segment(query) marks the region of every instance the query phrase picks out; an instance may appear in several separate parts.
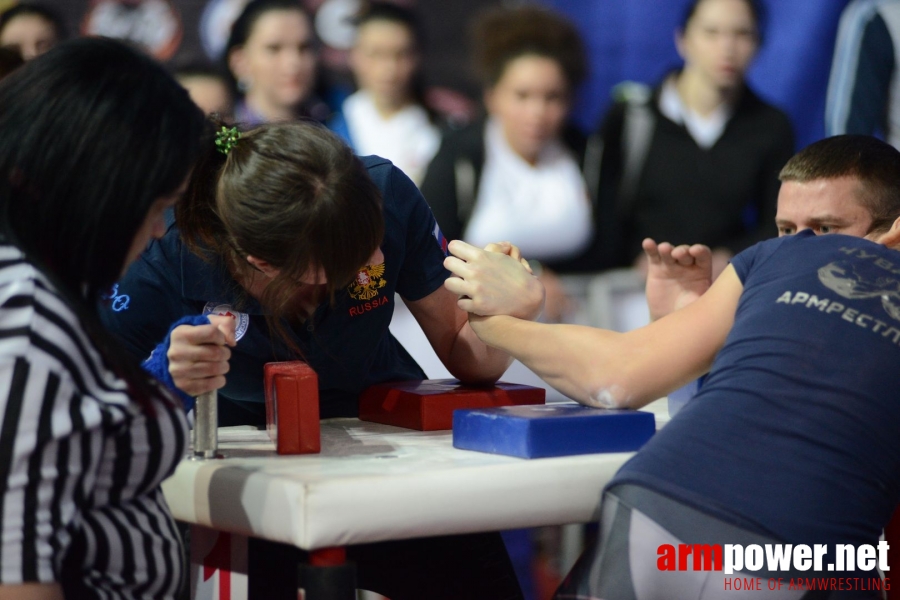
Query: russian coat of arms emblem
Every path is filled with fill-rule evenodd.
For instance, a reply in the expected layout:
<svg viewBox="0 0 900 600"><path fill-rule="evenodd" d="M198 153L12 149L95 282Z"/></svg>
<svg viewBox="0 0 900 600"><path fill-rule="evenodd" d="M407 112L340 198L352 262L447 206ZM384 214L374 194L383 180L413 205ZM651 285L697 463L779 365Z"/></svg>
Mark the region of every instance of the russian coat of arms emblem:
<svg viewBox="0 0 900 600"><path fill-rule="evenodd" d="M351 297L358 300L370 300L379 294L378 290L382 288L386 285L386 281L383 277L385 272L385 265L382 263L378 265L368 265L359 270L353 282L348 286L348 290Z"/></svg>

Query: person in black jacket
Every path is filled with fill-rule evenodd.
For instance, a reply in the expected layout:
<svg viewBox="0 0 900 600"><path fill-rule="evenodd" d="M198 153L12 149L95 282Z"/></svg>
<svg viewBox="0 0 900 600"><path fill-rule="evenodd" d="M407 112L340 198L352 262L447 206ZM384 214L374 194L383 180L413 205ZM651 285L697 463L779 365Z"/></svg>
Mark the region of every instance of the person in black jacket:
<svg viewBox="0 0 900 600"><path fill-rule="evenodd" d="M731 255L776 234L774 221L779 184L777 174L794 152L794 138L789 120L782 111L764 102L746 85L745 74L759 46L761 13L756 0L694 0L676 37L678 49L685 62L683 69L666 77L653 91L635 85L619 88L620 97L605 119L600 131L605 143L601 171L600 205L604 217L620 224L609 247L619 265L630 265L641 253L641 241L648 237L677 244L698 243L713 247L719 272Z"/></svg>
<svg viewBox="0 0 900 600"><path fill-rule="evenodd" d="M421 188L447 239L463 239L479 245L506 238L521 247L524 254L557 272L592 271L604 268L603 258L590 250L601 228L594 206L600 153L599 138L589 139L566 123L573 91L584 78L587 66L582 42L574 26L560 16L545 9L530 7L514 9L500 9L487 14L476 23L473 34L478 69L484 85L486 116L466 128L448 133L427 171Z"/></svg>

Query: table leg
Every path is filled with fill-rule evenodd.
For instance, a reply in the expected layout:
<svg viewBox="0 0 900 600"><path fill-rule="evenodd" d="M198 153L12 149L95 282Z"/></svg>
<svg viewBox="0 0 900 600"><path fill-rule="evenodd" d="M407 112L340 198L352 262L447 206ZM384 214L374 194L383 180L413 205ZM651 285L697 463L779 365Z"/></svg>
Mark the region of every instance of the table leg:
<svg viewBox="0 0 900 600"><path fill-rule="evenodd" d="M303 552L293 546L250 537L248 541L248 600L298 600L298 591L297 566L303 559Z"/></svg>
<svg viewBox="0 0 900 600"><path fill-rule="evenodd" d="M304 600L356 600L356 570L354 564L346 562L346 552L344 548L327 548L306 553L292 546L249 537L248 542L248 600L297 600L299 588L304 588Z"/></svg>
<svg viewBox="0 0 900 600"><path fill-rule="evenodd" d="M299 584L305 591L304 600L356 600L356 570L354 564L346 562L346 552L344 548L327 548L309 552L309 564L300 564L299 569Z"/></svg>

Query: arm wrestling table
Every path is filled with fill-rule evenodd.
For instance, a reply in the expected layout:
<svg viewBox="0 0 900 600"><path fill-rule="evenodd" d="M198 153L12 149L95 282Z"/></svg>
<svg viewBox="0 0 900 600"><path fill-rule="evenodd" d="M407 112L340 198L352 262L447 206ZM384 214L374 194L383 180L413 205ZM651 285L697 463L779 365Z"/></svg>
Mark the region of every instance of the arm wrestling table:
<svg viewBox="0 0 900 600"><path fill-rule="evenodd" d="M254 578L294 577L298 568L277 567L277 559L257 561L252 555L258 552L273 558L281 544L309 552L310 563L327 565L345 546L386 540L588 522L596 520L602 488L632 453L596 454L532 460L454 449L450 431L421 432L351 419L332 419L321 421L321 454L278 457L265 431L236 428L219 429L219 446L226 459L205 461L184 460L162 487L175 519L191 525L192 558L191 583L193 598L256 598ZM650 405L659 426L668 419L664 401Z"/></svg>

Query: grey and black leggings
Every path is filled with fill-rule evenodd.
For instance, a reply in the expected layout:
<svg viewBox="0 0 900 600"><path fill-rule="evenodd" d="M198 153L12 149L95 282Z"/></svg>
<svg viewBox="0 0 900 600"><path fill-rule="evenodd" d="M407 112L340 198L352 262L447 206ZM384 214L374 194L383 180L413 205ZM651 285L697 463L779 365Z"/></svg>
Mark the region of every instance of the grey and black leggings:
<svg viewBox="0 0 900 600"><path fill-rule="evenodd" d="M779 541L713 518L707 514L643 487L632 485L618 485L606 492L601 505L600 528L597 544L584 552L556 593L553 600L742 600L750 598L772 600L822 600L881 597L878 592L833 592L790 590L786 584L779 590L768 590L767 580L780 578L787 583L791 577L811 577L810 573L793 573L763 571L741 572L725 575L723 571L661 571L658 567L658 548L665 543L677 548L679 544L741 544L744 548L751 544L775 544ZM726 586L726 579L733 581L737 578L762 579L762 590L735 589L734 585Z"/></svg>

